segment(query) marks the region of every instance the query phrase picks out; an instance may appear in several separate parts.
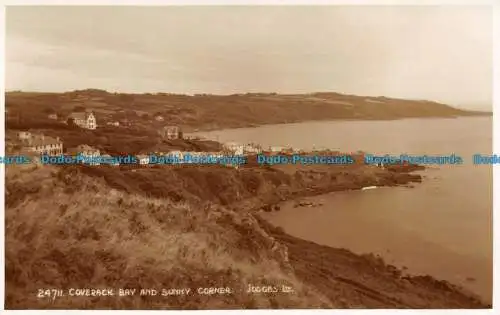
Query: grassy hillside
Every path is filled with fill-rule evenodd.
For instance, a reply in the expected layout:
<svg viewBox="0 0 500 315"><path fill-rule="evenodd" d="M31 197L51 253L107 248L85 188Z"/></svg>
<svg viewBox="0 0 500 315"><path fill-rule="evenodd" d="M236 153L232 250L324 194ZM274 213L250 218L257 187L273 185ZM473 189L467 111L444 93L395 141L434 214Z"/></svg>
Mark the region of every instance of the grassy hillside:
<svg viewBox="0 0 500 315"><path fill-rule="evenodd" d="M87 174L74 167L26 166L7 166L6 191L6 309L42 308L113 309L195 309L294 308L483 308L488 306L449 283L428 277L403 276L401 271L370 255L359 256L343 249L335 249L296 239L260 220L256 214L227 207L217 202L196 203L189 200L173 200L167 196L147 196L139 190L127 192L125 188L110 188L106 178L95 173ZM67 289L72 288L175 288L230 287L234 294L215 296L198 295L161 297L57 297L54 301L37 298L37 290L41 288ZM295 289L293 293L249 294L245 291L248 285L286 285ZM184 181L182 187L190 192L192 185ZM166 173L165 182L173 181L173 174ZM177 179L190 175L177 173ZM140 182L131 184L144 188ZM239 186L241 180L233 178Z"/></svg>
<svg viewBox="0 0 500 315"><path fill-rule="evenodd" d="M14 175L12 182L34 179L44 184L38 192L31 192L18 206L8 207L6 215L6 308L116 308L120 309L157 308L185 309L271 307L286 305L293 307L320 306L335 306L317 292L300 284L292 274L286 272L287 263L284 248L276 245L274 239L260 229L255 219L249 215L237 214L218 207L195 209L189 205L111 191L98 180L84 176L75 176L47 168L42 168L31 172ZM89 298L75 297L58 298L54 301L37 299L36 294L39 288L141 288L210 287L229 287L235 290L233 295L214 297L197 295L174 297ZM247 283L280 283L292 285L298 293L265 297L245 294Z"/></svg>
<svg viewBox="0 0 500 315"><path fill-rule="evenodd" d="M264 124L288 123L312 120L351 119L396 119L408 117L452 117L470 115L483 115L488 113L469 112L454 108L437 102L408 100L383 97L370 97L329 93L318 93L291 95L252 93L223 96L217 95L177 95L161 93L155 94L124 94L110 93L100 90L91 89L64 93L44 93L12 92L6 93L6 105L10 112L9 116L33 121L46 119L47 113L54 112L64 116L76 109L90 109L96 112L100 123L110 120L128 118L136 127L161 126L167 124L183 125L188 130L204 130L225 128L246 127ZM164 116L165 121L157 122L152 117L158 113Z"/></svg>

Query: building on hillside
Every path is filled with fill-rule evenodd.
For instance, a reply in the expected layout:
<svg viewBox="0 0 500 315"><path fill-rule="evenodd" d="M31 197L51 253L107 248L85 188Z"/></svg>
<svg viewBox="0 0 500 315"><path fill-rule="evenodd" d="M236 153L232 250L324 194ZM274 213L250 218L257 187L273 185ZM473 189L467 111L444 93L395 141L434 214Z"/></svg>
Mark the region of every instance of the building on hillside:
<svg viewBox="0 0 500 315"><path fill-rule="evenodd" d="M164 117L162 115L156 114L154 117L155 120L160 122L164 121Z"/></svg>
<svg viewBox="0 0 500 315"><path fill-rule="evenodd" d="M262 152L263 151L261 146L251 143L246 145L243 148L244 153L247 154L258 154Z"/></svg>
<svg viewBox="0 0 500 315"><path fill-rule="evenodd" d="M30 139L32 135L31 132L25 131L21 131L17 133L17 138L20 140L26 140Z"/></svg>
<svg viewBox="0 0 500 315"><path fill-rule="evenodd" d="M93 130L97 128L96 118L93 112L75 112L70 114L68 118L68 122L71 121L76 125L82 128Z"/></svg>
<svg viewBox="0 0 500 315"><path fill-rule="evenodd" d="M34 135L28 132L21 132L17 134L22 134L22 148L27 151L35 153L41 155L61 155L63 152L63 144L59 137L55 138L43 135Z"/></svg>
<svg viewBox="0 0 500 315"><path fill-rule="evenodd" d="M181 128L177 126L165 126L159 130L159 132L160 136L166 139L170 140L181 139L183 138L183 134Z"/></svg>
<svg viewBox="0 0 500 315"><path fill-rule="evenodd" d="M244 153L244 147L246 146L233 142L228 142L223 145L224 149L225 152L228 153L235 155L243 155Z"/></svg>
<svg viewBox="0 0 500 315"><path fill-rule="evenodd" d="M108 127L109 126L113 126L117 127L120 126L120 122L118 121L111 121L107 122Z"/></svg>
<svg viewBox="0 0 500 315"><path fill-rule="evenodd" d="M138 164L142 165L146 165L149 164L150 160L149 162L149 156L144 154L141 154L136 156L138 163Z"/></svg>
<svg viewBox="0 0 500 315"><path fill-rule="evenodd" d="M285 149L284 147L280 146L270 146L269 149L270 152L277 153L283 152Z"/></svg>
<svg viewBox="0 0 500 315"><path fill-rule="evenodd" d="M100 150L97 149L85 144L81 144L74 148L72 148L68 150L68 154L77 157L81 156L81 160L79 162L90 165L100 165Z"/></svg>
<svg viewBox="0 0 500 315"><path fill-rule="evenodd" d="M56 120L58 119L58 115L56 113L52 113L48 115L48 119Z"/></svg>

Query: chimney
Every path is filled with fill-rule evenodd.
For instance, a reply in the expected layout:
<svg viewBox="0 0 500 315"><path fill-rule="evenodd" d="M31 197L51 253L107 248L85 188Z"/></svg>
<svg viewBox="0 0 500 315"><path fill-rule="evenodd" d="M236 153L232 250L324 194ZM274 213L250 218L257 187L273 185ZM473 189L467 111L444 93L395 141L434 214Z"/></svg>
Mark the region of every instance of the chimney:
<svg viewBox="0 0 500 315"><path fill-rule="evenodd" d="M56 137L56 141L59 142L60 142L60 138L58 137Z"/></svg>

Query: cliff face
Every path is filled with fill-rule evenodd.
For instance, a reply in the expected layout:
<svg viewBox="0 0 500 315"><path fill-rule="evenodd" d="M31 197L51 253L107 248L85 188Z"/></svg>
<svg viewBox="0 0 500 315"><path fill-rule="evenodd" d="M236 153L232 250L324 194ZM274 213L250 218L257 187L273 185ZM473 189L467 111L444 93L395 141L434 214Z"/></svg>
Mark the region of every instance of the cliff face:
<svg viewBox="0 0 500 315"><path fill-rule="evenodd" d="M7 168L6 191L6 309L38 308L113 309L230 309L253 308L484 308L488 306L452 285L429 277L401 277L401 271L373 257L356 255L346 250L330 248L294 238L271 226L254 214L236 206L272 187L286 185L293 186L293 179L275 170L269 170L274 176L254 173L255 178L247 183L237 171L206 168L175 170L160 169L165 185L154 191L149 186L155 179L150 174L146 177L125 177L121 187L116 174L101 171L105 168L51 167L11 166ZM197 294L160 297L136 295L128 298L106 297L57 297L54 301L36 298L38 288L66 289L71 288L157 288L190 288L194 290L205 287L230 287L233 294L210 296ZM290 286L295 293L265 294L247 294L248 284L256 286ZM200 180L208 176L210 181L227 180L215 188L205 187L206 195L201 194ZM356 178L354 171L344 171L343 184ZM239 201L222 197L234 192L240 193ZM183 196L179 187L192 194ZM169 195L175 188L177 199ZM308 183L297 181L300 188Z"/></svg>
<svg viewBox="0 0 500 315"><path fill-rule="evenodd" d="M295 198L351 189L360 189L367 186L392 186L421 181L421 176L417 174L411 174L406 171L390 171L371 166L347 165L330 166L322 165L301 166L297 165L279 165L271 167L244 167L238 170L230 167L212 165L203 167L193 166L161 166L149 168L75 167L67 167L66 172L78 171L99 178L103 178L110 187L126 192L159 198L169 198L176 201L187 201L200 204L208 202L246 211L256 210L267 205L273 205L285 200Z"/></svg>

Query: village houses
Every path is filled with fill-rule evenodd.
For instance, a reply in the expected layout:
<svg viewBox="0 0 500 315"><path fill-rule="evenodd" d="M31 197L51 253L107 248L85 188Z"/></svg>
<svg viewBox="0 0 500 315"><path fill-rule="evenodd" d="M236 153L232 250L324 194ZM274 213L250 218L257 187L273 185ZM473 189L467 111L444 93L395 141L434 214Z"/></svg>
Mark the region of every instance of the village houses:
<svg viewBox="0 0 500 315"><path fill-rule="evenodd" d="M97 128L96 118L93 112L74 112L73 114L72 112L68 118L68 121L72 121L73 123L81 128L87 129L94 130Z"/></svg>
<svg viewBox="0 0 500 315"><path fill-rule="evenodd" d="M24 151L32 152L41 155L45 154L48 155L61 155L63 152L63 144L59 137L54 138L40 134L33 134L30 132L22 131L17 133L18 138L21 142Z"/></svg>
<svg viewBox="0 0 500 315"><path fill-rule="evenodd" d="M226 154L227 153L235 155L243 155L244 151L244 145L239 144L234 142L228 142L223 145L223 150Z"/></svg>

